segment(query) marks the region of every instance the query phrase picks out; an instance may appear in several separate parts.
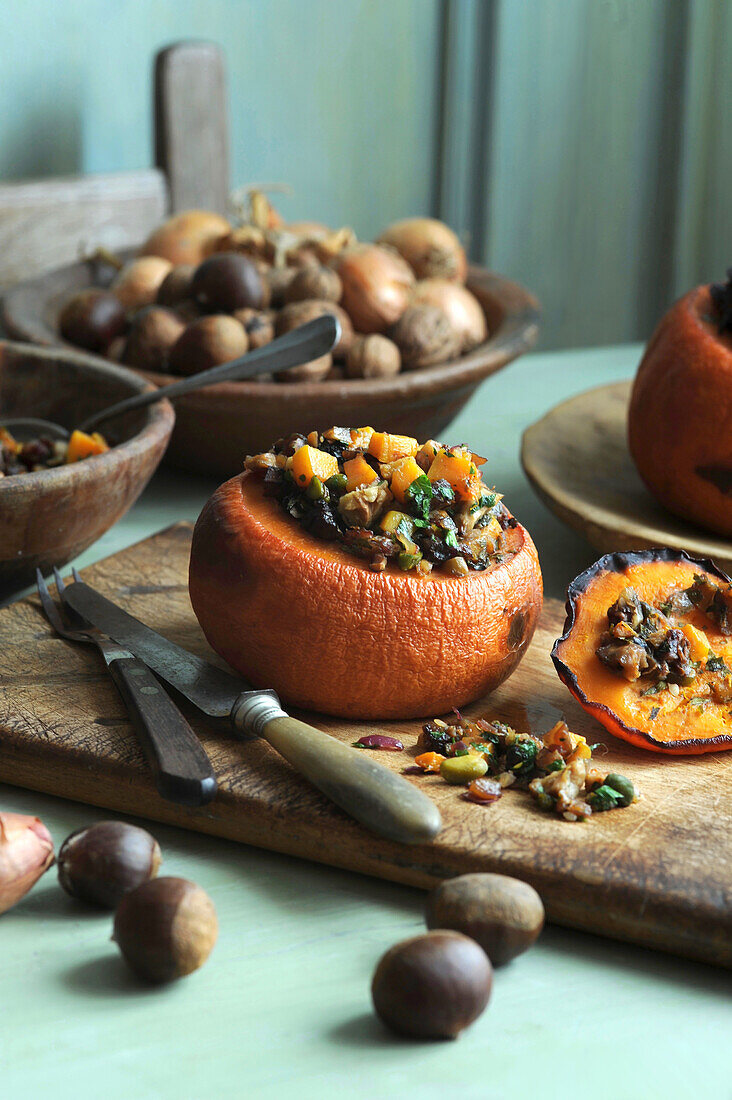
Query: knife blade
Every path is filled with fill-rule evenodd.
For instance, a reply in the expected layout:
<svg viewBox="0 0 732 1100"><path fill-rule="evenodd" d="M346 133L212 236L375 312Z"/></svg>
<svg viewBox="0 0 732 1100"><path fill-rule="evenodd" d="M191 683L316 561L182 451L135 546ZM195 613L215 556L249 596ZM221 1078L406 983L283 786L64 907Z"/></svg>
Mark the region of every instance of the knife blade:
<svg viewBox="0 0 732 1100"><path fill-rule="evenodd" d="M251 686L246 681L220 669L169 640L147 626L82 581L65 586L64 601L120 644L124 645L205 714L215 718L229 718L236 702L243 692L251 691Z"/></svg>
<svg viewBox="0 0 732 1100"><path fill-rule="evenodd" d="M236 732L263 738L324 794L363 825L393 841L409 844L430 842L443 826L438 808L422 791L377 761L283 711L276 693L269 689L254 689L244 680L218 668L163 637L80 580L65 587L61 599L108 635L131 651L210 718L228 718Z"/></svg>

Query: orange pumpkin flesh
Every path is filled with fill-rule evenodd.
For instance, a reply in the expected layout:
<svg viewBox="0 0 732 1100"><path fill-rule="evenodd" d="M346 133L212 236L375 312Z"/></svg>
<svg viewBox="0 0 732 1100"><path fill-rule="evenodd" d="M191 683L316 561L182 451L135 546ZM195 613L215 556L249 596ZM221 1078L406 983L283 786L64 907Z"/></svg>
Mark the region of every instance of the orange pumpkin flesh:
<svg viewBox="0 0 732 1100"><path fill-rule="evenodd" d="M699 286L675 303L659 324L648 345L633 386L628 413L628 438L630 451L639 472L650 491L666 508L678 515L728 537L732 535L732 339L720 335L712 317L713 307L709 286Z"/></svg>
<svg viewBox="0 0 732 1100"><path fill-rule="evenodd" d="M532 637L542 602L541 574L534 544L522 525L505 530L505 560L489 569L460 578L434 572L426 578L389 571L376 573L337 545L316 540L282 511L277 502L264 496L261 482L247 472L223 484L206 504L194 530L190 567L190 596L195 613L210 644L231 665L257 686L274 688L288 704L345 717L369 719L406 718L437 714L472 701L501 683L516 666Z"/></svg>
<svg viewBox="0 0 732 1100"><path fill-rule="evenodd" d="M638 746L670 754L696 754L732 748L732 703L705 702L703 708L689 702L699 688L693 685L673 697L667 690L658 694L642 695L649 685L644 679L631 682L605 666L595 654L608 625L607 610L629 586L646 602L656 607L677 590L690 588L697 574L707 574L715 585L730 581L711 561L692 558L683 552L660 549L641 552L608 554L573 581L568 590L567 615L564 634L555 644L551 655L561 680L585 709L615 735ZM702 610L695 608L684 615L684 623L704 633L716 655L721 656L728 667L732 668L732 636L725 636Z"/></svg>

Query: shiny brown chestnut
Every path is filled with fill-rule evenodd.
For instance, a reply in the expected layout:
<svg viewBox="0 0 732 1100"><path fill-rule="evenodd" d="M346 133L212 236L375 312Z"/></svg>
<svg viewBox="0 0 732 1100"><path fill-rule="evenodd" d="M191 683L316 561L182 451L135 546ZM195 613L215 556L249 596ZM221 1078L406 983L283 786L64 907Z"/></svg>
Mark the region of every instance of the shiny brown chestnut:
<svg viewBox="0 0 732 1100"><path fill-rule="evenodd" d="M59 316L59 328L63 338L76 346L95 352L104 352L115 338L122 334L126 326L126 320L124 308L116 296L110 292L96 288L90 288L74 295L63 307Z"/></svg>
<svg viewBox="0 0 732 1100"><path fill-rule="evenodd" d="M428 897L426 919L428 928L448 929L463 933L476 941L489 957L494 966L501 966L529 948L539 936L544 924L544 909L540 896L529 884L509 876L487 873L473 873L446 880L434 889Z"/></svg>
<svg viewBox="0 0 732 1100"><path fill-rule="evenodd" d="M151 982L168 982L197 970L207 959L216 941L218 925L215 909L210 898L199 886L185 879L174 877L160 877L145 883L123 897L115 915L113 936L126 962L137 975Z"/></svg>
<svg viewBox="0 0 732 1100"><path fill-rule="evenodd" d="M191 282L191 295L206 309L212 312L230 313L243 308L264 309L268 304L268 291L255 264L244 255L237 253L218 253L203 261L196 269Z"/></svg>
<svg viewBox="0 0 732 1100"><path fill-rule="evenodd" d="M145 829L120 821L102 821L76 831L64 840L58 855L58 874L60 885L71 896L89 903L112 909L116 907L125 894L156 876L161 862L161 852L157 842Z"/></svg>
<svg viewBox="0 0 732 1100"><path fill-rule="evenodd" d="M457 932L438 930L417 936L399 943L390 949L379 962L372 981L372 997L376 1013L387 1026L399 1034L420 1039L455 1038L484 1011L490 997L492 985L492 966L484 951L475 941Z"/></svg>
<svg viewBox="0 0 732 1100"><path fill-rule="evenodd" d="M196 269L193 265L185 264L180 264L173 267L165 277L158 288L157 295L157 303L164 306L176 306L191 296L191 286L193 275Z"/></svg>

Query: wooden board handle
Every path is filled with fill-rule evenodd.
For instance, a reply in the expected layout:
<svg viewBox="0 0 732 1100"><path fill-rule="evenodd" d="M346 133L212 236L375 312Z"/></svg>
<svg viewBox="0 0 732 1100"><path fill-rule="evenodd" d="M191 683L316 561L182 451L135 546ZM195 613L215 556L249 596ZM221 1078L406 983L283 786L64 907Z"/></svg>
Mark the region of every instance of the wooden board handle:
<svg viewBox="0 0 732 1100"><path fill-rule="evenodd" d="M418 844L431 842L441 830L442 822L438 808L426 795L402 777L381 765L365 750L358 750L342 743L300 720L282 714L272 718L264 725L262 736L299 772L349 815L374 832L400 843Z"/></svg>

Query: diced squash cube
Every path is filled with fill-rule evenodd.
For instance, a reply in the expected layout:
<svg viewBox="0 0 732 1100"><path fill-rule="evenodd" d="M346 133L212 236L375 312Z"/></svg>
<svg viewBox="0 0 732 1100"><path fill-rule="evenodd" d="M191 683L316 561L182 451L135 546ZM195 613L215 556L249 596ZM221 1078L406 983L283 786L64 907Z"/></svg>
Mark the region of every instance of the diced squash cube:
<svg viewBox="0 0 732 1100"><path fill-rule="evenodd" d="M419 445L416 439L409 437L379 432L374 432L370 439L368 449L370 454L374 456L379 462L392 462L398 459L413 456L417 453Z"/></svg>
<svg viewBox="0 0 732 1100"><path fill-rule="evenodd" d="M352 459L345 461L343 468L347 478L347 491L351 491L361 486L370 484L379 478L379 475L365 459L362 455L358 455Z"/></svg>
<svg viewBox="0 0 732 1100"><path fill-rule="evenodd" d="M315 448L319 447L318 446L319 440L319 434L317 431L313 431L308 434L307 439L308 444Z"/></svg>
<svg viewBox="0 0 732 1100"><path fill-rule="evenodd" d="M313 476L317 476L321 481L325 481L330 477L339 473L338 461L335 457L325 452L306 444L298 449L292 458L290 468L296 484L301 488L307 488Z"/></svg>
<svg viewBox="0 0 732 1100"><path fill-rule="evenodd" d="M464 500L474 501L479 499L482 489L482 483L478 471L471 458L447 453L443 451L438 454L429 468L428 475L430 482L445 480L450 484L457 496Z"/></svg>
<svg viewBox="0 0 732 1100"><path fill-rule="evenodd" d="M689 649L690 659L695 662L706 662L711 654L711 646L704 631L700 630L689 624L685 624L682 628L683 633L689 642Z"/></svg>
<svg viewBox="0 0 732 1100"><path fill-rule="evenodd" d="M408 457L399 461L393 471L390 484L391 491L396 499L402 503L406 503L406 491L415 479L423 475L423 472L417 464L413 457Z"/></svg>
<svg viewBox="0 0 732 1100"><path fill-rule="evenodd" d="M68 444L66 462L70 464L88 457L101 454L109 450L107 443L99 433L88 434L77 429L73 431Z"/></svg>
<svg viewBox="0 0 732 1100"><path fill-rule="evenodd" d="M427 470L432 462L443 447L442 444L434 440L427 440L419 449L416 455L416 460L423 470Z"/></svg>
<svg viewBox="0 0 732 1100"><path fill-rule="evenodd" d="M371 438L374 433L374 428L368 426L351 430L351 443L354 448L368 449Z"/></svg>

